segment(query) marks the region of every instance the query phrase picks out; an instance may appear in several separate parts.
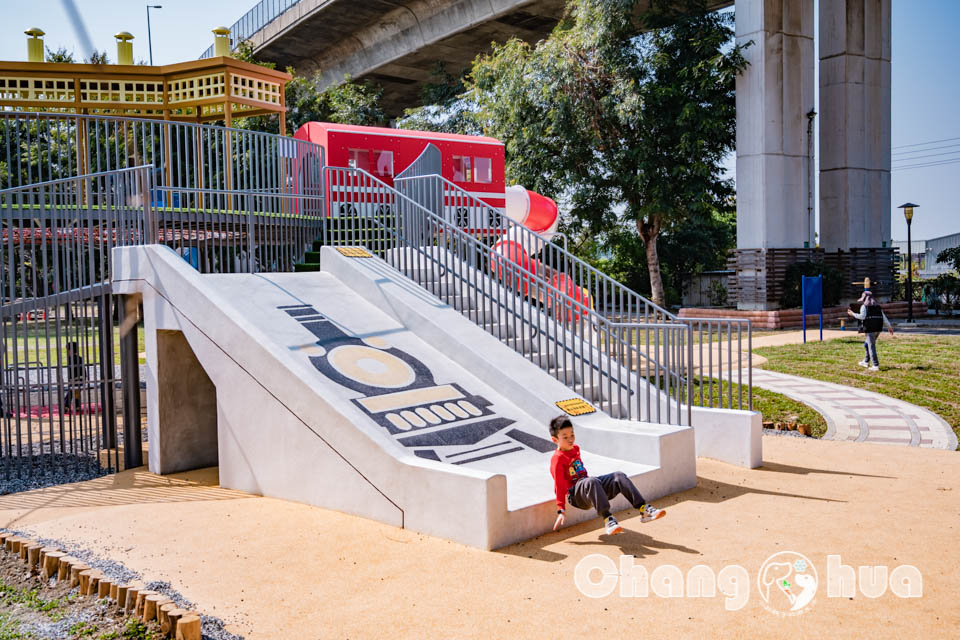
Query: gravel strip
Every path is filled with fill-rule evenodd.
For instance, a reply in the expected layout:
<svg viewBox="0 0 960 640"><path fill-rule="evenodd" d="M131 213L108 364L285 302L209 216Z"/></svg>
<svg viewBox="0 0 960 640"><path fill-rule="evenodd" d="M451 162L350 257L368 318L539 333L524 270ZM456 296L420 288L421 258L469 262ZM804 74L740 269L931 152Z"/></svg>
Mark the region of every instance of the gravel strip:
<svg viewBox="0 0 960 640"><path fill-rule="evenodd" d="M28 531L0 528L0 531L11 532L16 535L31 538L47 546L54 546L83 561L93 568L100 570L111 580L121 583L129 583L143 580L142 575L117 562L103 558L88 550L73 543L47 538L38 538ZM221 619L202 614L202 636L204 640L243 640L243 636L230 633L224 629L224 623ZM178 607L188 610L195 610L195 605L178 592L167 581L153 581L146 584L147 588L158 592L174 601Z"/></svg>
<svg viewBox="0 0 960 640"><path fill-rule="evenodd" d="M797 430L779 430L768 428L762 428L763 435L779 436L816 439L811 436L805 436Z"/></svg>
<svg viewBox="0 0 960 640"><path fill-rule="evenodd" d="M93 479L112 472L100 466L97 459L93 456L55 453L56 454L45 453L27 457L7 457L0 460L0 495L4 495L58 485L78 482Z"/></svg>

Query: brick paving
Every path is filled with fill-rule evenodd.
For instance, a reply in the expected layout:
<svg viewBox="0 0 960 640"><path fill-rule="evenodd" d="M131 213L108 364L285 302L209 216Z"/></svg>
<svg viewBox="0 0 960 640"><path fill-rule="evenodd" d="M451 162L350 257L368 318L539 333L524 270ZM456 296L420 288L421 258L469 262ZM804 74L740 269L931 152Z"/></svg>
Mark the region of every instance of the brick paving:
<svg viewBox="0 0 960 640"><path fill-rule="evenodd" d="M780 393L812 407L823 415L829 427L824 439L851 441L879 444L956 450L958 442L952 428L941 418L927 409L874 392L761 369L753 368L753 384L761 388Z"/></svg>

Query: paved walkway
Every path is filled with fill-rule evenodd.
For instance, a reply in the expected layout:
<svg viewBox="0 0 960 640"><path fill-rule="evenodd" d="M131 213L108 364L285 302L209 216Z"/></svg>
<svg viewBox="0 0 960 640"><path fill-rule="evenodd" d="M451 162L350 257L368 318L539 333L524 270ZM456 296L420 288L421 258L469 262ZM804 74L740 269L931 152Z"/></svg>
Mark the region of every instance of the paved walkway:
<svg viewBox="0 0 960 640"><path fill-rule="evenodd" d="M958 447L957 438L949 424L934 413L924 408L871 391L755 368L753 372L753 384L758 387L780 393L810 406L822 414L826 420L829 429L823 439L839 440L943 449L953 451Z"/></svg>

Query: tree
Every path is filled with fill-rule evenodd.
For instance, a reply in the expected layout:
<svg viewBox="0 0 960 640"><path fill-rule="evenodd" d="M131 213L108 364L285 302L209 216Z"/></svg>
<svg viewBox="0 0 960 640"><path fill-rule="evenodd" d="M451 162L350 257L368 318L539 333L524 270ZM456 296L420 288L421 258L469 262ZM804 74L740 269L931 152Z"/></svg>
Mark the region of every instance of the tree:
<svg viewBox="0 0 960 640"><path fill-rule="evenodd" d="M960 274L960 247L953 247L940 252L937 257L937 262L951 264L954 271Z"/></svg>
<svg viewBox="0 0 960 640"><path fill-rule="evenodd" d="M67 50L65 47L61 47L56 50L53 50L46 46L45 51L45 58L46 62L59 63L73 63L75 62L72 51Z"/></svg>
<svg viewBox="0 0 960 640"><path fill-rule="evenodd" d="M86 62L90 64L101 64L103 65L110 64L109 57L106 50L100 51L94 49L89 57Z"/></svg>
<svg viewBox="0 0 960 640"><path fill-rule="evenodd" d="M656 0L641 21L647 31L639 35L635 17L636 0L571 0L565 16L553 33L534 47L514 38L474 62L458 113L469 113L485 134L505 140L509 179L556 197L567 214L565 229L580 238L579 247L602 236L623 242L629 225L642 242L653 301L664 305L665 299L657 239L690 219L705 222L733 196L732 181L724 179L721 163L735 143L735 77L746 65L740 46L732 46L732 14L707 12L703 0L670 1Z"/></svg>
<svg viewBox="0 0 960 640"><path fill-rule="evenodd" d="M355 82L349 75L340 83L320 89L321 77L319 73L309 76L299 76L291 67L286 71L294 76L285 88L285 101L288 109L287 118L288 131L293 132L304 123L312 121L323 121L372 126L383 125L386 121L386 116L380 104L383 92L382 87L368 82ZM273 116L257 116L236 120L235 127L274 133L279 133L279 120ZM274 69L275 63L258 61L254 55L252 45L248 42L241 42L235 54L237 59Z"/></svg>
<svg viewBox="0 0 960 640"><path fill-rule="evenodd" d="M443 63L438 62L431 73L431 81L425 83L420 95L421 101L425 106L405 110L405 116L396 122L397 128L474 135L483 135L483 129L476 116L477 112L476 104L466 93L466 79L468 70L464 70L458 75L451 74Z"/></svg>
<svg viewBox="0 0 960 640"><path fill-rule="evenodd" d="M697 217L682 221L662 233L657 242L666 300L678 300L682 295L684 286L693 275L704 271L721 270L726 267L726 257L736 243L736 223L734 210L715 211L711 216ZM650 296L650 280L644 244L633 223L626 220L617 229L601 236L602 246L595 243L592 251L580 256L628 287L645 295ZM583 244L578 251L583 254Z"/></svg>
<svg viewBox="0 0 960 640"><path fill-rule="evenodd" d="M45 61L53 63L76 63L73 52L64 47L59 47L56 51L46 46L45 51ZM110 64L109 57L106 50L102 51L94 49L90 56L84 62L90 64ZM137 64L146 64L142 62Z"/></svg>

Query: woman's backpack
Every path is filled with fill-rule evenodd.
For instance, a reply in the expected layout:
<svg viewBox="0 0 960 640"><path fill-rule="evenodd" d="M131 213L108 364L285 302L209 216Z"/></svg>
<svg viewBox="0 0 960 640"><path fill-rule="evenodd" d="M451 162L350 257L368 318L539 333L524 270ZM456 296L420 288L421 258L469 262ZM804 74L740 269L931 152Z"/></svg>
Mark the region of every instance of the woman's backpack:
<svg viewBox="0 0 960 640"><path fill-rule="evenodd" d="M863 323L863 331L866 333L880 333L883 329L883 316L882 307L878 304L866 306L866 314Z"/></svg>

